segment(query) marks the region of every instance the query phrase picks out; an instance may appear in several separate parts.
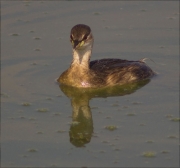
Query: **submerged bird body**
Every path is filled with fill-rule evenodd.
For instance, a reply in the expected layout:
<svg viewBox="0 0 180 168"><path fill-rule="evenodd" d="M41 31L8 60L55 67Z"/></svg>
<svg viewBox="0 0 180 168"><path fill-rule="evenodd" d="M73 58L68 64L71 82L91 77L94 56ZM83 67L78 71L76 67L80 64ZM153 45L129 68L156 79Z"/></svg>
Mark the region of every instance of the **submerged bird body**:
<svg viewBox="0 0 180 168"><path fill-rule="evenodd" d="M122 85L128 83L134 82L150 78L155 74L142 60L138 61L132 61L117 59L104 59L96 60L89 62L92 50L93 42L93 38L92 33L90 27L86 25L78 24L72 28L70 38L73 48L73 60L70 67L64 72L60 76L57 81L62 84L69 85L75 87L102 87L118 85Z"/></svg>

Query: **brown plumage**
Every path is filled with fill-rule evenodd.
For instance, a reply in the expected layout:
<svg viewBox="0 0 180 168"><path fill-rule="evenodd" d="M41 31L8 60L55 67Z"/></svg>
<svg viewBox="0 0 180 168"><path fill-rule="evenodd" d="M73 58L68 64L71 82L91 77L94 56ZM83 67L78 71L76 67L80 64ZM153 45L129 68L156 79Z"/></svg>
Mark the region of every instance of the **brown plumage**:
<svg viewBox="0 0 180 168"><path fill-rule="evenodd" d="M93 42L93 38L91 30L89 26L80 24L73 27L71 31L70 40L72 44L73 48L73 60L71 64L70 68L61 74L57 81L63 84L72 86L77 87L103 87L117 85L121 85L150 78L155 74L151 69L151 68L147 66L145 62L141 61L132 61L117 59L106 59L96 60L89 62L92 50Z"/></svg>

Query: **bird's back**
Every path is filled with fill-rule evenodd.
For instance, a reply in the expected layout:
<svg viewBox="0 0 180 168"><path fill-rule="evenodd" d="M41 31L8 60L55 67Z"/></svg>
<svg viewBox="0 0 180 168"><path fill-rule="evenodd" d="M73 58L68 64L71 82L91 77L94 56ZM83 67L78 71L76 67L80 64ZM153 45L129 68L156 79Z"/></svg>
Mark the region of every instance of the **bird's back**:
<svg viewBox="0 0 180 168"><path fill-rule="evenodd" d="M93 75L93 78L97 78L98 79L93 81L102 81L100 82L106 85L123 84L141 80L147 79L153 76L155 74L154 73L144 62L140 61L130 61L119 59L103 59L99 60L95 60L90 62L90 70Z"/></svg>

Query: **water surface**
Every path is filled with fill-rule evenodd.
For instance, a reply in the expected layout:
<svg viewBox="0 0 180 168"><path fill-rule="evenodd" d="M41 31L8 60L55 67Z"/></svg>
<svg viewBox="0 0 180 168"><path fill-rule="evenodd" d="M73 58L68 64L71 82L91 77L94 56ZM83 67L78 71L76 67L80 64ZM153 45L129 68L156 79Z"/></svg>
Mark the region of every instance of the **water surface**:
<svg viewBox="0 0 180 168"><path fill-rule="evenodd" d="M163 1L149 2L137 1L133 2L117 1L102 2L40 1L2 1L1 6L1 130L1 167L48 167L52 166L63 167L73 166L100 167L155 167L179 167L179 19L178 2ZM65 88L59 87L55 80L64 70L68 68L72 58L69 37L70 29L77 23L83 23L89 25L92 29L95 40L92 59L109 58L118 58L136 60L146 57L157 63L147 60L147 64L159 74L145 84L129 86L125 90L116 95L116 90L109 93L94 92L84 93Z"/></svg>

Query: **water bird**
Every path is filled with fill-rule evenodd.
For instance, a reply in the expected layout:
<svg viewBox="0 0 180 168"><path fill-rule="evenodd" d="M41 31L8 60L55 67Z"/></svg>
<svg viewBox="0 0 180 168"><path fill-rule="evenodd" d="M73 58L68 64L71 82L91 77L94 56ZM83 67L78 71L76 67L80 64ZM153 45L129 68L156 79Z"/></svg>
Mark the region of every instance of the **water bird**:
<svg viewBox="0 0 180 168"><path fill-rule="evenodd" d="M90 61L93 45L94 40L92 32L90 27L84 24L77 24L71 29L70 36L70 41L72 45L73 60L70 66L67 70L63 72L57 80L61 84L67 85L69 86L81 88L81 87L86 88L93 88L106 87L118 85L122 85L143 80L150 79L155 74L151 68L145 63L143 59L137 61L133 61L115 58L108 58Z"/></svg>

